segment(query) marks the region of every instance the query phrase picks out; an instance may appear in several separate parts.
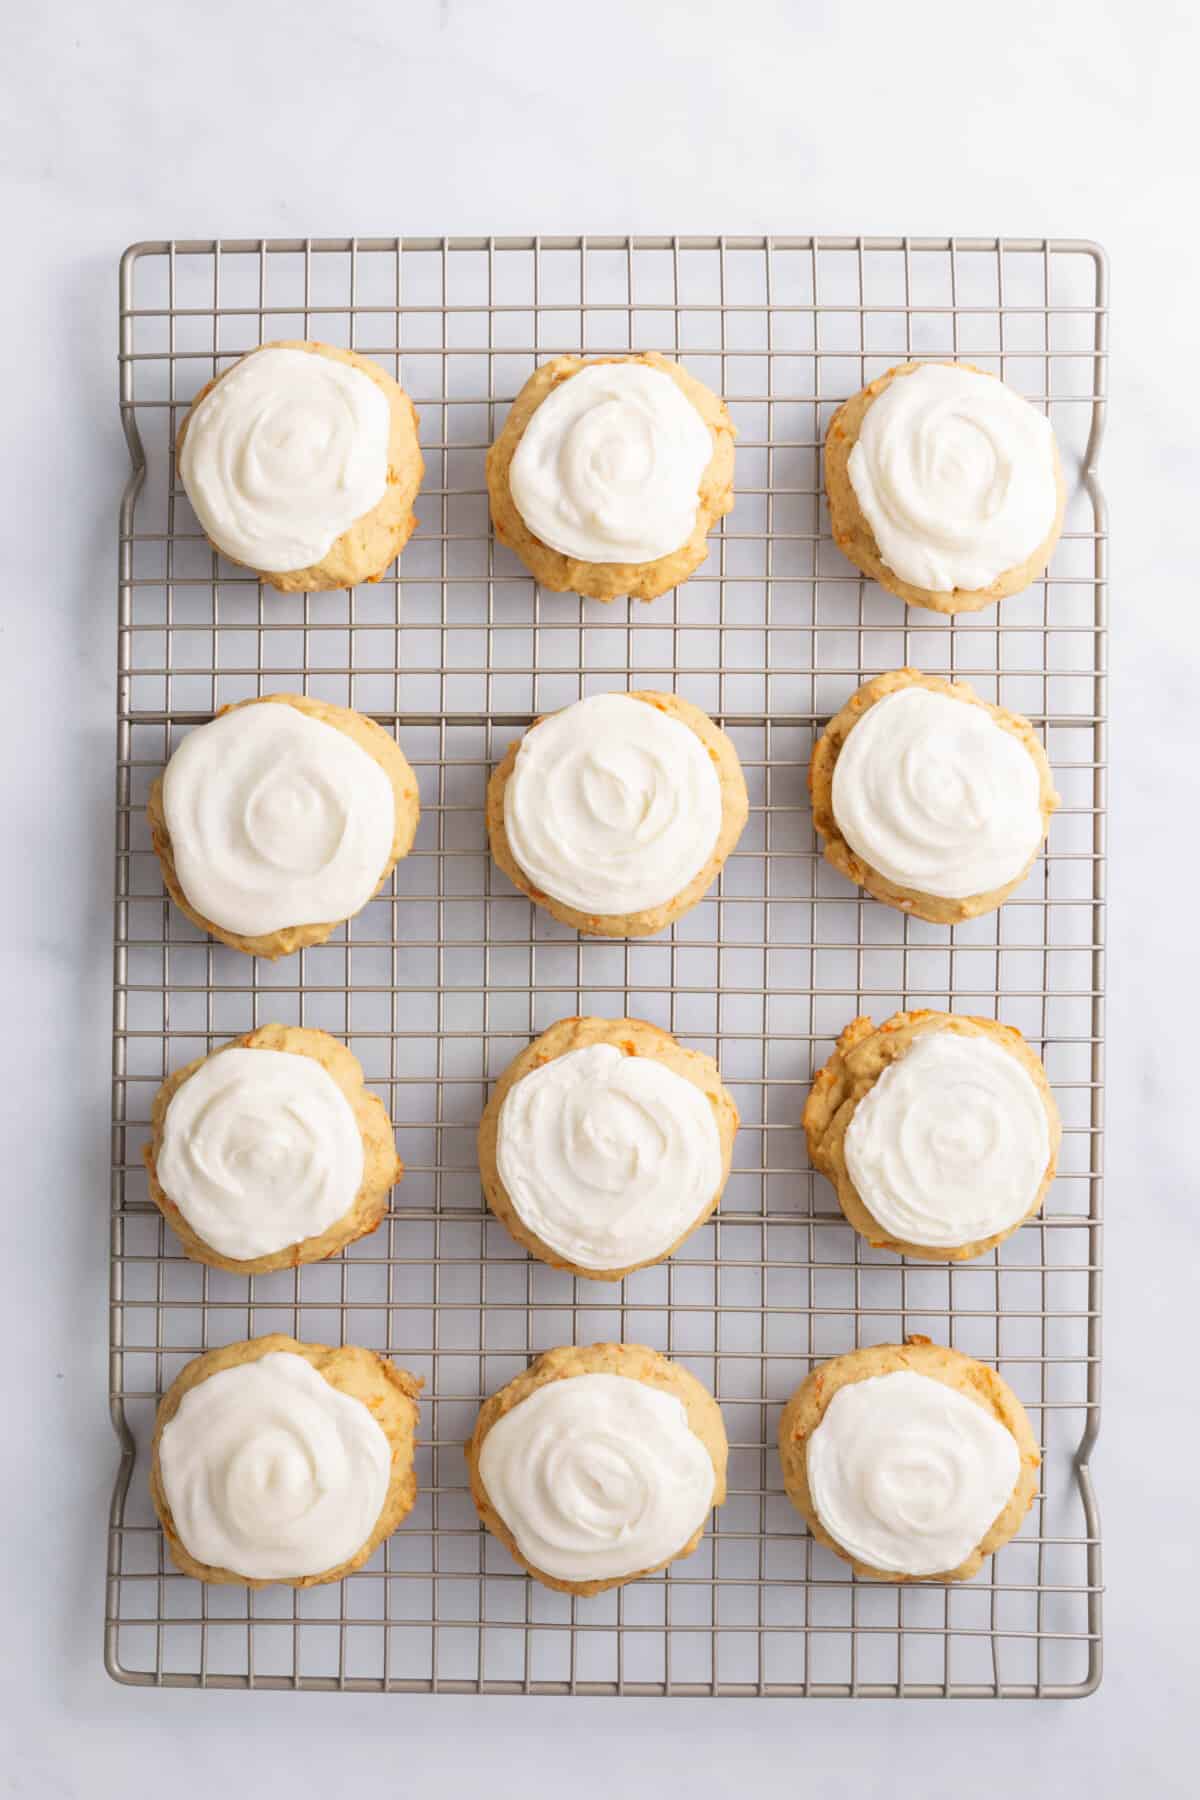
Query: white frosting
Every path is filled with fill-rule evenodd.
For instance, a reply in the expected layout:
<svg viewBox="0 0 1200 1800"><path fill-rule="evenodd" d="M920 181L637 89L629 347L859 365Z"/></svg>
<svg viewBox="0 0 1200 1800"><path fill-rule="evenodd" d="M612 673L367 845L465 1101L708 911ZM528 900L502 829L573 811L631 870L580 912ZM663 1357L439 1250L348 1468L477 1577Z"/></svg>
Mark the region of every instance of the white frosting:
<svg viewBox="0 0 1200 1800"><path fill-rule="evenodd" d="M596 1373L555 1380L541 1387L498 1420L483 1439L478 1468L489 1498L529 1563L543 1573L570 1582L620 1579L651 1569L680 1552L702 1526L712 1505L715 1477L711 1457L689 1425L684 1405L675 1397L629 1377Z"/></svg>
<svg viewBox="0 0 1200 1800"><path fill-rule="evenodd" d="M873 532L883 562L904 581L933 592L983 589L1031 556L1048 536L1058 508L1052 429L1048 419L1002 381L964 368L928 363L908 375L896 377L867 409L847 466L857 501Z"/></svg>
<svg viewBox="0 0 1200 1800"><path fill-rule="evenodd" d="M362 1139L352 1108L332 1076L310 1056L237 1045L209 1057L175 1092L166 1111L157 1168L160 1184L198 1236L223 1255L243 1261L270 1254L320 1234L350 1210L362 1180L364 1161Z"/></svg>
<svg viewBox="0 0 1200 1800"><path fill-rule="evenodd" d="M201 915L227 930L247 935L351 917L372 897L390 857L395 825L395 800L386 773L364 749L343 732L285 703L242 706L190 732L170 759L163 777L163 807L177 875L186 898Z"/></svg>
<svg viewBox="0 0 1200 1800"><path fill-rule="evenodd" d="M497 1166L502 1183L520 1219L538 1238L571 1263L593 1270L618 1269L663 1257L712 1201L721 1183L723 1161L719 1129L706 1093L650 1056L627 1056L616 1045L603 1043L572 1051L523 1076L506 1095L498 1119Z"/></svg>
<svg viewBox="0 0 1200 1800"><path fill-rule="evenodd" d="M503 795L506 833L513 856L533 885L550 897L583 912L622 915L661 906L678 895L701 870L715 849L723 818L719 774L703 742L686 724L629 695L609 694L587 698L542 721L522 741Z"/></svg>
<svg viewBox="0 0 1200 1800"><path fill-rule="evenodd" d="M1019 877L1039 849L1044 833L1038 766L1020 740L997 724L985 708L913 685L888 695L870 706L846 736L833 771L832 806L837 825L849 844L868 864L897 885L938 897L957 898L990 892Z"/></svg>
<svg viewBox="0 0 1200 1800"><path fill-rule="evenodd" d="M695 528L701 479L714 451L704 419L669 374L644 363L625 361L587 365L552 389L530 417L509 467L511 497L528 528L542 541L566 556L594 563L646 563L673 552L687 542Z"/></svg>
<svg viewBox="0 0 1200 1800"><path fill-rule="evenodd" d="M950 1247L984 1239L1015 1226L1032 1207L1050 1158L1050 1130L1045 1106L1035 1081L1018 1059L989 1037L937 1028L922 1031L902 1058L888 1065L855 1109L844 1137L845 1160L851 1181L873 1217L893 1236L923 1246Z"/></svg>
<svg viewBox="0 0 1200 1800"><path fill-rule="evenodd" d="M946 1384L908 1369L848 1383L835 1393L806 1447L806 1473L819 1522L852 1557L879 1570L918 1577L946 1573L961 1565L982 1540L1011 1497L1020 1472L1020 1453L1014 1436L988 1411Z"/></svg>
<svg viewBox="0 0 1200 1800"><path fill-rule="evenodd" d="M360 369L315 352L269 347L249 355L225 374L190 414L180 459L180 475L192 505L209 539L235 561L266 572L292 572L322 561L336 539L383 498L387 487L390 411L386 393Z"/></svg>
<svg viewBox="0 0 1200 1800"><path fill-rule="evenodd" d="M165 1498L184 1548L198 1561L252 1579L286 1579L323 1573L350 1559L369 1540L385 1501L390 1481L391 1449L385 1432L362 1402L332 1387L301 1355L272 1351L254 1361L216 1372L187 1392L159 1440L159 1465Z"/></svg>

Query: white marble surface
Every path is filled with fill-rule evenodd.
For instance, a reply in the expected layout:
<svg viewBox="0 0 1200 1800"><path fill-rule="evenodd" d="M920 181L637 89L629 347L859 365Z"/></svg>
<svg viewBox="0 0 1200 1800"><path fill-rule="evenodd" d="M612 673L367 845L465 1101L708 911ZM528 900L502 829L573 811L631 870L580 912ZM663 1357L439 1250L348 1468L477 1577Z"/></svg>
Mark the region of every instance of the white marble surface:
<svg viewBox="0 0 1200 1800"><path fill-rule="evenodd" d="M1195 120L1196 11L1186 4L1013 0L1007 5L615 0L600 6L484 0L211 0L203 6L46 0L0 20L0 171L6 219L3 653L8 876L3 885L8 1231L1 1276L7 1479L0 1490L4 1639L0 1665L0 1791L19 1796L278 1794L459 1791L472 1781L499 1795L657 1793L669 1776L692 1791L964 1794L1183 1794L1191 1788L1197 1657L1193 1555L1197 1454L1191 1365L1198 1238L1194 1079L1169 1027L1196 1003L1196 595L1190 541L1200 472L1191 404L1200 262L1187 164ZM158 1693L116 1689L100 1670L103 1522L115 1454L104 1407L114 530L124 460L115 407L115 261L121 247L141 236L579 230L1056 233L1100 238L1113 256L1113 411L1103 473L1114 515L1112 867L1106 1418L1096 1468L1106 1533L1108 1676L1098 1697L1071 1705L472 1701Z"/></svg>

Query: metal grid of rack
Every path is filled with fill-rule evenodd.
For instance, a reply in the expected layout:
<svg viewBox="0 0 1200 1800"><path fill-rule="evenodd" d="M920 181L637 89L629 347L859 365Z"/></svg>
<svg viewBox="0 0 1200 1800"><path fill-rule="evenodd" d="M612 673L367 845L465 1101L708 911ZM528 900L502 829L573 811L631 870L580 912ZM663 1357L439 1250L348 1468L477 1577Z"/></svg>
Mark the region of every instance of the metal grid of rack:
<svg viewBox="0 0 1200 1800"><path fill-rule="evenodd" d="M111 1391L121 1455L109 1530L105 1664L120 1681L174 1686L512 1693L1065 1696L1091 1692L1100 1674L1100 1550L1088 1458L1098 1430L1101 1164L1105 511L1095 472L1104 419L1106 271L1098 247L1070 241L755 238L168 241L134 246L120 268L120 399L132 464L120 522ZM359 1574L316 1590L206 1588L173 1571L154 1520L145 1477L156 1398L195 1353L271 1329L384 1351L424 1379L417 1510ZM269 966L206 940L165 900L144 817L147 788L182 734L224 703L262 692L299 690L360 709L396 730L421 784L417 845L382 894L326 944ZM529 1037L567 1013L644 1016L716 1055L743 1119L721 1212L667 1263L606 1286L528 1260L482 1205L473 1135L490 1083ZM808 1080L849 1018L914 1004L993 1015L1019 1026L1044 1057L1065 1123L1061 1168L1044 1213L984 1259L952 1267L908 1263L862 1244L807 1161L798 1120ZM730 1496L698 1553L663 1575L587 1600L540 1589L477 1527L461 1452L479 1401L552 1344L640 1340L683 1360L718 1394L731 1442ZM774 1444L779 1408L814 1360L916 1330L995 1363L1027 1404L1044 1446L1043 1487L1023 1530L971 1583L953 1587L862 1582L809 1537L785 1497ZM752 795L748 830L710 897L659 940L583 941L513 891L489 860L482 805L488 770L533 716L591 692L672 687L713 714L737 743ZM726 397L739 432L736 506L692 581L647 607L544 594L489 531L482 459L510 399L548 354L666 350ZM248 1280L190 1263L148 1199L140 1154L155 1088L171 1068L269 1020L321 1026L347 1039L391 1113L407 1172L382 1229L329 1263ZM211 375L263 340L307 336L358 348L398 375L418 405L427 470L417 535L381 582L345 593L280 596L211 553L175 480L170 445L190 398ZM864 581L832 546L822 511L819 445L835 404L908 355L960 357L1000 373L1052 416L1072 488L1065 532L1047 577L1023 594L954 621L910 608ZM1043 734L1063 799L1044 858L1001 912L948 930L904 917L850 889L818 856L805 793L812 736L865 676L905 663L971 680L983 695L1029 715Z"/></svg>

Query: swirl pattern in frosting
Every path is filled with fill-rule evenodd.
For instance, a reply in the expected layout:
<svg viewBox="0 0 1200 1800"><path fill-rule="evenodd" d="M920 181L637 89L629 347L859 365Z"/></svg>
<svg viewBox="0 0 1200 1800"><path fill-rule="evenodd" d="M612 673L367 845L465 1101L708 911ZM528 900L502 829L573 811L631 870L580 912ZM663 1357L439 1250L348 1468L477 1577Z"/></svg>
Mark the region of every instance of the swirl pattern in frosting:
<svg viewBox="0 0 1200 1800"><path fill-rule="evenodd" d="M190 413L180 456L180 475L192 505L209 539L234 561L271 574L298 571L321 561L337 538L381 501L387 488L390 411L386 393L360 369L317 352L269 345L247 356L224 375Z"/></svg>
<svg viewBox="0 0 1200 1800"><path fill-rule="evenodd" d="M843 742L833 773L832 806L838 828L854 852L896 885L936 897L959 898L988 893L1018 879L1037 852L1045 832L1037 764L1018 738L998 724L983 706L960 701L916 685L886 695L867 709Z"/></svg>
<svg viewBox="0 0 1200 1800"><path fill-rule="evenodd" d="M662 370L632 360L588 364L554 387L533 413L512 459L508 478L513 500L526 525L540 540L565 556L594 563L645 563L669 554L687 542L695 528L701 480L714 451L707 423L675 382Z"/></svg>
<svg viewBox="0 0 1200 1800"><path fill-rule="evenodd" d="M871 1214L891 1235L917 1245L948 1247L974 1242L1011 1229L1031 1210L1045 1176L1051 1153L1049 1121L1039 1089L1020 1060L987 1036L947 1028L921 1032L905 1054L887 1066L857 1105L844 1135L844 1154L851 1181Z"/></svg>
<svg viewBox="0 0 1200 1800"><path fill-rule="evenodd" d="M1058 498L1053 432L1048 419L1001 380L969 369L931 363L894 378L868 407L847 464L856 499L874 535L883 562L905 582L935 593L981 590L1031 556L1048 537L1057 514Z"/></svg>
<svg viewBox="0 0 1200 1800"><path fill-rule="evenodd" d="M235 1046L210 1056L174 1093L165 1114L156 1171L163 1190L202 1240L226 1257L251 1261L320 1234L350 1210L363 1178L363 1140L351 1106L331 1075L311 1057L267 1049Z"/></svg>
<svg viewBox="0 0 1200 1800"><path fill-rule="evenodd" d="M187 1391L162 1432L157 1452L163 1491L181 1543L196 1561L255 1580L287 1579L322 1574L349 1560L369 1539L384 1505L390 1481L391 1451L387 1435L364 1403L332 1387L301 1355L276 1351L211 1375Z"/></svg>
<svg viewBox="0 0 1200 1800"><path fill-rule="evenodd" d="M813 1504L822 1526L851 1557L880 1571L918 1577L953 1572L976 1549L1009 1501L1020 1474L1021 1458L1016 1438L986 1408L934 1378L906 1369L847 1383L834 1394L806 1447L806 1473Z"/></svg>
<svg viewBox="0 0 1200 1800"><path fill-rule="evenodd" d="M287 927L349 918L370 900L389 861L395 825L395 802L389 778L372 757L345 733L287 704L257 704L235 708L189 733L172 756L163 776L163 809L179 884L194 910L228 931L257 936Z"/></svg>
<svg viewBox="0 0 1200 1800"><path fill-rule="evenodd" d="M703 1524L712 1505L715 1483L713 1463L701 1439L691 1430L682 1401L637 1379L603 1373L590 1373L548 1382L500 1417L483 1439L478 1471L491 1501L528 1563L540 1572L568 1582L617 1580L652 1569L682 1551Z"/></svg>
<svg viewBox="0 0 1200 1800"><path fill-rule="evenodd" d="M685 723L630 695L606 694L584 699L541 721L522 741L504 792L504 822L511 853L532 884L555 900L587 913L625 915L661 906L679 895L703 868L715 849L723 819L719 776L701 739Z"/></svg>
<svg viewBox="0 0 1200 1800"><path fill-rule="evenodd" d="M649 1056L626 1056L615 1044L596 1044L563 1054L524 1076L509 1091L500 1110L497 1133L497 1171L519 1219L544 1243L573 1265L596 1270L621 1269L663 1257L711 1203L722 1182L723 1159L720 1135L711 1106L703 1090Z"/></svg>

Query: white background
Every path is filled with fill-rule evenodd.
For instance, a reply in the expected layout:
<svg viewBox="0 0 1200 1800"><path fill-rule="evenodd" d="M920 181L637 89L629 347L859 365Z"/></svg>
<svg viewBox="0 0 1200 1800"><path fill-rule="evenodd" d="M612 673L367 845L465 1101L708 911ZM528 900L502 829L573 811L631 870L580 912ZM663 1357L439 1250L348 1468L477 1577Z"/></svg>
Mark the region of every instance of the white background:
<svg viewBox="0 0 1200 1800"><path fill-rule="evenodd" d="M0 1285L5 1477L0 1484L0 1794L76 1796L458 1793L471 1784L498 1795L764 1792L991 1794L1179 1795L1195 1792L1197 1412L1192 1360L1199 1241L1195 1081L1181 1030L1197 997L1198 763L1195 526L1200 501L1195 396L1200 260L1192 161L1200 36L1195 7L1158 0L856 0L856 4L691 0L342 0L342 4L37 0L0 17L0 190L4 200L2 645L5 808L2 959L6 1206ZM131 239L165 236L532 232L990 233L1097 237L1113 257L1113 409L1102 472L1114 520L1106 1411L1096 1468L1106 1539L1108 1674L1099 1695L1081 1704L531 1701L145 1692L112 1687L101 1670L103 1531L116 1450L104 1409L115 519L126 462L116 416L116 259Z"/></svg>

